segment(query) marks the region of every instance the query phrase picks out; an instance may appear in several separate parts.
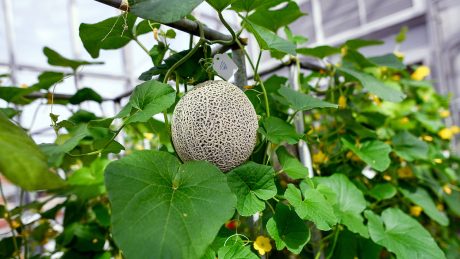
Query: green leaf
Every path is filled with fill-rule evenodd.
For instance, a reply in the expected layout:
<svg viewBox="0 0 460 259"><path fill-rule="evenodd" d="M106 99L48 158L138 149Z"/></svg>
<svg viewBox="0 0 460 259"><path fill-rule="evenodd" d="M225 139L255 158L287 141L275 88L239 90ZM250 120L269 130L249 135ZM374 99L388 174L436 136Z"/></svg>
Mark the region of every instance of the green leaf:
<svg viewBox="0 0 460 259"><path fill-rule="evenodd" d="M288 26L285 26L284 29L284 31L288 40L292 42L296 45L303 44L307 42L308 42L308 38L301 35L294 35L291 30L290 30Z"/></svg>
<svg viewBox="0 0 460 259"><path fill-rule="evenodd" d="M205 1L215 9L218 11L222 11L223 10L235 1L236 0L207 0Z"/></svg>
<svg viewBox="0 0 460 259"><path fill-rule="evenodd" d="M315 224L317 228L324 231L329 230L337 223L337 219L334 213L333 207L326 199L317 189L309 188L303 191L304 200L303 201L301 191L291 184L289 184L285 192L284 196L294 208L299 217L305 220L310 220Z"/></svg>
<svg viewBox="0 0 460 259"><path fill-rule="evenodd" d="M267 6L271 6L276 5L283 1L284 0L236 0L231 4L231 9L240 12L242 11L249 12L260 7Z"/></svg>
<svg viewBox="0 0 460 259"><path fill-rule="evenodd" d="M224 222L233 216L236 200L234 195L229 189L225 175L216 167L206 161L194 161L181 164L177 158L169 153L153 151L140 151L109 164L106 169L105 176L105 181L112 207L112 230L113 238L122 250L127 258L198 258L205 253L206 248L211 244Z"/></svg>
<svg viewBox="0 0 460 259"><path fill-rule="evenodd" d="M101 158L97 158L97 159L93 161L89 167L83 167L79 169L74 172L68 177L67 182L70 186L72 188L72 192L78 196L83 199L93 198L105 193L106 190L104 184L104 171L109 161Z"/></svg>
<svg viewBox="0 0 460 259"><path fill-rule="evenodd" d="M389 166L391 162L389 155L391 151L391 147L387 144L378 140L366 141L360 144L360 147L357 147L342 137L342 142L344 146L352 151L361 159L374 169L381 172L386 170Z"/></svg>
<svg viewBox="0 0 460 259"><path fill-rule="evenodd" d="M132 32L134 28L136 17L130 13L126 13L118 16L112 17L94 24L90 24L82 23L79 28L79 34L85 48L92 57L95 58L99 57L99 53L101 49L117 49L123 47L136 37ZM137 30L138 33L146 33L151 30L144 29L142 30ZM144 24L147 22L141 23L140 24Z"/></svg>
<svg viewBox="0 0 460 259"><path fill-rule="evenodd" d="M382 45L384 42L380 40L373 40L355 39L350 39L352 40L347 40L344 45L351 49L358 49L364 47L379 45Z"/></svg>
<svg viewBox="0 0 460 259"><path fill-rule="evenodd" d="M129 8L130 12L136 16L146 19L155 21L161 23L171 23L179 20L191 13L193 9L199 5L204 0L129 0Z"/></svg>
<svg viewBox="0 0 460 259"><path fill-rule="evenodd" d="M189 59L182 64L175 70L179 75L181 79L189 84L195 85L196 84L208 80L208 75L204 68L200 65L200 61L205 57L205 49L208 53L211 51L209 47L200 47ZM144 72L140 75L139 79L145 81L151 80L153 76L160 75L157 80L163 80L169 68L170 68L176 63L184 57L191 50L185 50L174 54L165 59L163 64L157 65L148 70ZM159 53L159 55L164 55L164 53Z"/></svg>
<svg viewBox="0 0 460 259"><path fill-rule="evenodd" d="M411 201L417 205L423 208L423 210L429 217L443 226L447 226L449 224L449 220L447 216L442 212L437 209L435 204L433 200L427 191L420 187L413 189L403 188L399 188L403 195Z"/></svg>
<svg viewBox="0 0 460 259"><path fill-rule="evenodd" d="M20 113L20 111L13 108L0 108L0 113L3 113L6 117L10 119L14 117L15 116Z"/></svg>
<svg viewBox="0 0 460 259"><path fill-rule="evenodd" d="M385 247L391 252L395 253L398 258L406 258L429 259L434 258L441 259L446 257L427 230L422 227L417 221L401 211L401 210L394 208L389 208L384 210L381 217L368 210L365 211L365 215L368 220L368 226L370 235L373 241Z"/></svg>
<svg viewBox="0 0 460 259"><path fill-rule="evenodd" d="M102 98L97 92L90 88L81 88L83 89L79 89L71 98L70 96L69 102L72 104L79 104L85 101L94 101L98 103L102 103L103 99Z"/></svg>
<svg viewBox="0 0 460 259"><path fill-rule="evenodd" d="M259 257L251 251L250 247L242 244L238 242L234 243L234 244L221 247L218 251L218 258L221 259L259 259Z"/></svg>
<svg viewBox="0 0 460 259"><path fill-rule="evenodd" d="M259 127L258 131L263 135L271 142L275 144L280 144L286 142L289 144L294 144L298 142L302 138L303 134L298 134L293 126L281 119L271 116L272 117L265 118L262 122L262 127Z"/></svg>
<svg viewBox="0 0 460 259"><path fill-rule="evenodd" d="M347 75L351 77L360 82L365 89L383 99L388 101L395 102L399 102L403 100L406 96L400 91L389 87L374 77L368 74L360 72L356 70L349 68L344 67L340 68L338 66L337 70L343 74Z"/></svg>
<svg viewBox="0 0 460 259"><path fill-rule="evenodd" d="M289 153L284 146L280 146L276 151L277 156L280 163L282 167L282 171L287 174L290 178L296 179L300 179L305 178L308 176L308 168L307 168L296 158Z"/></svg>
<svg viewBox="0 0 460 259"><path fill-rule="evenodd" d="M393 54L387 54L385 55L373 57L368 58L368 60L377 65L382 66L383 66L399 70L403 70L406 68L399 58L398 58Z"/></svg>
<svg viewBox="0 0 460 259"><path fill-rule="evenodd" d="M401 43L405 41L406 39L406 35L408 31L408 26L402 26L399 32L396 36L395 38L395 42L400 44Z"/></svg>
<svg viewBox="0 0 460 259"><path fill-rule="evenodd" d="M0 258L16 258L17 256L15 247L21 247L22 242L22 238L18 237L3 237L0 241Z"/></svg>
<svg viewBox="0 0 460 259"><path fill-rule="evenodd" d="M265 205L264 201L270 199L276 195L276 188L274 180L274 171L272 167L258 164L251 161L234 169L227 174L227 178L228 184L233 193L235 193L237 197L237 203L236 207L240 215L245 216L250 216L265 209Z"/></svg>
<svg viewBox="0 0 460 259"><path fill-rule="evenodd" d="M0 87L0 98L8 102L16 104L27 104L31 102L31 99L26 98L26 95L43 89L46 90L57 83L63 80L64 76L64 73L45 71L38 76L38 82L26 88L12 87Z"/></svg>
<svg viewBox="0 0 460 259"><path fill-rule="evenodd" d="M47 62L51 65L55 66L68 67L75 71L79 67L83 65L90 65L103 64L103 62L91 62L80 60L74 60L66 58L61 55L57 52L48 47L44 47L43 52L45 56L46 56L48 60Z"/></svg>
<svg viewBox="0 0 460 259"><path fill-rule="evenodd" d="M117 114L116 118L128 117L124 124L136 122L146 122L154 115L168 109L175 101L175 91L167 84L162 83L155 80L151 80L143 83L137 86L131 96L129 101L123 109Z"/></svg>
<svg viewBox="0 0 460 259"><path fill-rule="evenodd" d="M337 48L325 45L323 46L319 46L311 48L299 48L295 51L299 54L316 57L321 59L341 52L339 48Z"/></svg>
<svg viewBox="0 0 460 259"><path fill-rule="evenodd" d="M367 229L363 222L364 220L361 214L366 207L366 201L363 194L345 175L336 173L328 177L318 177L314 178L318 183L318 189L320 185L325 185L335 192L336 196L336 203L334 203L335 214L338 218L340 223L348 227L351 232L357 233L366 238L369 236Z"/></svg>
<svg viewBox="0 0 460 259"><path fill-rule="evenodd" d="M278 203L276 207L276 211L274 216L267 221L266 228L268 233L275 241L277 250L282 251L286 246L289 251L295 254L299 254L310 239L310 232L304 221L295 213L295 211L282 203Z"/></svg>
<svg viewBox="0 0 460 259"><path fill-rule="evenodd" d="M392 198L393 197L396 195L397 191L396 187L389 183L386 183L382 184L378 184L371 189L368 193L371 196L379 201Z"/></svg>
<svg viewBox="0 0 460 259"><path fill-rule="evenodd" d="M276 33L280 27L286 26L290 24L299 18L304 15L295 1L282 1L288 4L280 8L275 9L277 10L272 10L271 6L264 6L260 8L256 9L256 11L247 18L249 20L255 24L262 26Z"/></svg>
<svg viewBox="0 0 460 259"><path fill-rule="evenodd" d="M280 37L271 31L261 26L255 24L247 19L244 19L244 25L248 31L250 31L255 37L261 49L273 51L277 51L288 54L292 55L296 55L296 46L295 44Z"/></svg>
<svg viewBox="0 0 460 259"><path fill-rule="evenodd" d="M54 189L62 187L65 183L58 176L48 171L47 160L45 156L31 138L20 128L15 125L2 113L0 113L0 171L8 180L26 190L33 190Z"/></svg>
<svg viewBox="0 0 460 259"><path fill-rule="evenodd" d="M162 42L159 42L158 45L153 46L151 50L149 52L150 57L151 57L153 62L156 67L160 66L166 53L168 49Z"/></svg>
<svg viewBox="0 0 460 259"><path fill-rule="evenodd" d="M338 108L338 105L327 102L319 99L294 90L290 88L286 87L281 87L278 91L280 95L284 97L291 106L291 108L297 111L301 111L310 110L316 108Z"/></svg>
<svg viewBox="0 0 460 259"><path fill-rule="evenodd" d="M403 131L398 133L392 138L392 142L394 146L393 150L402 158L408 161L412 161L416 159L428 159L428 148L429 150L428 144L421 140L416 137L407 131Z"/></svg>

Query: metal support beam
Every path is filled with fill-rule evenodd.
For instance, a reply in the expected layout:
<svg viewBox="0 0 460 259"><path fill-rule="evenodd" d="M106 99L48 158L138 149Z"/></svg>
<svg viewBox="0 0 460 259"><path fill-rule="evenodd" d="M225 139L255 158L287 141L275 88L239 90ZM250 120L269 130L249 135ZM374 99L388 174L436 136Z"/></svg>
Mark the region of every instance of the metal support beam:
<svg viewBox="0 0 460 259"><path fill-rule="evenodd" d="M166 25L179 30L198 36L200 35L198 25L196 22L187 19L183 19L172 23L164 24ZM203 27L205 38L212 41L215 40L220 40L231 41L233 36L229 35L223 34L217 31L211 29L207 27ZM127 12L127 9L122 6L122 0L94 0L96 1L122 10ZM128 9L129 12L129 7Z"/></svg>

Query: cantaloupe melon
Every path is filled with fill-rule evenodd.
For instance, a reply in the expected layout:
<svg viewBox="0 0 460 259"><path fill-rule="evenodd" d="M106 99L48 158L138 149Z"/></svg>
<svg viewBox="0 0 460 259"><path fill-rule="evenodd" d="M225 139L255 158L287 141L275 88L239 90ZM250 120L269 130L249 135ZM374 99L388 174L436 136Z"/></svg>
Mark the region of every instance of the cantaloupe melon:
<svg viewBox="0 0 460 259"><path fill-rule="evenodd" d="M253 106L242 90L232 84L225 81L208 81L198 85L192 90L185 94L175 107L172 119L172 138L175 149L182 161L197 160L203 160L211 162L225 172L230 170L245 162L251 154L255 146L258 126L257 116Z"/></svg>

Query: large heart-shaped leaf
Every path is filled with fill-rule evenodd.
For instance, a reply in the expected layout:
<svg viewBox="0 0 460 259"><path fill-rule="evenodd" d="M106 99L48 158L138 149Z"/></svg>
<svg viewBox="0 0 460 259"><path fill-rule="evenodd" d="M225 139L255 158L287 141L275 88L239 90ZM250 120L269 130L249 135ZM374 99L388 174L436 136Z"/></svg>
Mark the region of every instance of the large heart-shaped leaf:
<svg viewBox="0 0 460 259"><path fill-rule="evenodd" d="M281 250L280 251L286 247L289 250L295 254L299 254L310 238L310 232L307 226L303 220L299 218L295 211L282 203L278 203L276 209L275 215L267 222L266 226L267 230L270 235L275 241L277 250Z"/></svg>
<svg viewBox="0 0 460 259"><path fill-rule="evenodd" d="M191 13L193 9L199 5L204 0L129 0L130 8L130 12L135 15L142 18L155 21L161 23L171 23L179 20L185 16Z"/></svg>
<svg viewBox="0 0 460 259"><path fill-rule="evenodd" d="M337 223L337 219L334 213L333 207L326 199L323 194L316 189L312 188L307 188L303 190L303 194L300 190L293 185L289 184L285 192L284 196L295 209L300 218L311 221L315 224L318 229L323 230L329 230ZM304 198L302 200L302 193Z"/></svg>
<svg viewBox="0 0 460 259"><path fill-rule="evenodd" d="M422 207L424 212L431 218L438 223L443 226L447 226L449 224L449 220L447 216L442 212L437 209L436 205L431 197L427 191L420 187L418 187L413 190L406 188L400 188L400 190L403 194L406 197L414 203Z"/></svg>
<svg viewBox="0 0 460 259"><path fill-rule="evenodd" d="M95 58L99 57L99 53L101 49L117 49L123 47L136 37L133 33L136 19L134 15L128 13L118 16L112 17L94 24L90 24L82 23L79 28L79 35L85 48L92 57ZM144 30L136 30L138 35L150 31L148 30L142 29ZM149 26L138 26L144 28L149 28ZM142 22L139 24L146 24L146 22Z"/></svg>
<svg viewBox="0 0 460 259"><path fill-rule="evenodd" d="M366 238L368 238L368 232L366 227L363 222L364 218L360 215L366 207L366 201L362 192L343 174L333 174L332 176L326 177L319 177L313 178L321 185L325 185L335 192L336 201L334 204L335 213L339 219L339 223L344 224L351 232L357 233Z"/></svg>
<svg viewBox="0 0 460 259"><path fill-rule="evenodd" d="M206 248L211 244L223 223L233 215L236 199L234 195L229 189L225 175L216 167L206 161L194 161L183 164L174 156L168 153L153 151L139 151L112 163L106 168L105 177L106 186L112 206L112 233L116 242L123 251L127 258L198 258L205 253Z"/></svg>
<svg viewBox="0 0 460 259"><path fill-rule="evenodd" d="M370 236L374 242L385 247L391 252L395 253L397 258L406 259L414 258L421 259L430 259L434 258L441 259L445 258L444 254L433 239L428 231L415 220L397 208L389 208L385 210L380 217L371 211L365 211L365 215L368 220L368 227Z"/></svg>
<svg viewBox="0 0 460 259"><path fill-rule="evenodd" d="M258 164L253 162L249 162L234 169L227 174L228 182L231 189L237 196L237 205L236 207L241 216L250 216L265 209L265 205L264 201L276 196L276 188L274 180L274 171L272 167Z"/></svg>
<svg viewBox="0 0 460 259"><path fill-rule="evenodd" d="M296 55L296 46L295 44L280 37L278 35L266 28L253 23L247 19L244 19L244 24L248 31L250 31L255 37L261 49L273 51L278 51L283 53L292 55Z"/></svg>
<svg viewBox="0 0 460 259"><path fill-rule="evenodd" d="M350 68L340 67L342 68L337 67L337 70L342 73L355 79L360 82L362 86L370 92L383 99L387 101L396 102L400 102L405 98L405 94L400 91L390 87L386 85L374 77L368 74Z"/></svg>
<svg viewBox="0 0 460 259"><path fill-rule="evenodd" d="M167 84L162 83L155 80L151 80L143 83L137 86L131 96L129 101L123 109L117 114L116 118L128 117L125 123L142 122L148 121L152 116L169 108L175 101L175 91Z"/></svg>
<svg viewBox="0 0 460 259"><path fill-rule="evenodd" d="M342 138L342 142L344 146L352 151L361 159L373 168L379 171L383 171L387 169L390 165L391 161L389 157L389 153L391 152L391 147L387 144L383 142L376 140L362 142L359 147L357 147L344 138Z"/></svg>
<svg viewBox="0 0 460 259"><path fill-rule="evenodd" d="M2 113L0 113L0 171L8 180L26 190L33 190L52 189L61 187L65 184L58 176L48 171L47 159L34 142L23 130L15 125Z"/></svg>
<svg viewBox="0 0 460 259"><path fill-rule="evenodd" d="M299 92L287 87L281 87L278 91L280 95L284 97L290 105L293 110L300 111L310 110L314 108L338 108L338 104L333 104L319 99L315 97Z"/></svg>

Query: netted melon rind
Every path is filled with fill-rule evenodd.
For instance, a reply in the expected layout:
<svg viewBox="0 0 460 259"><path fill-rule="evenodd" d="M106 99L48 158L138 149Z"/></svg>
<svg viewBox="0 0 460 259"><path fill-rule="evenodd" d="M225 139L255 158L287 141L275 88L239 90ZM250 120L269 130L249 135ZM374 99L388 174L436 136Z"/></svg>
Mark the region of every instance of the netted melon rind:
<svg viewBox="0 0 460 259"><path fill-rule="evenodd" d="M196 86L179 101L175 108L172 119L172 138L175 149L182 161L197 160L203 160L211 162L225 172L233 169L247 160L255 147L258 125L257 115L251 103L244 93L237 87L225 81L207 81Z"/></svg>

